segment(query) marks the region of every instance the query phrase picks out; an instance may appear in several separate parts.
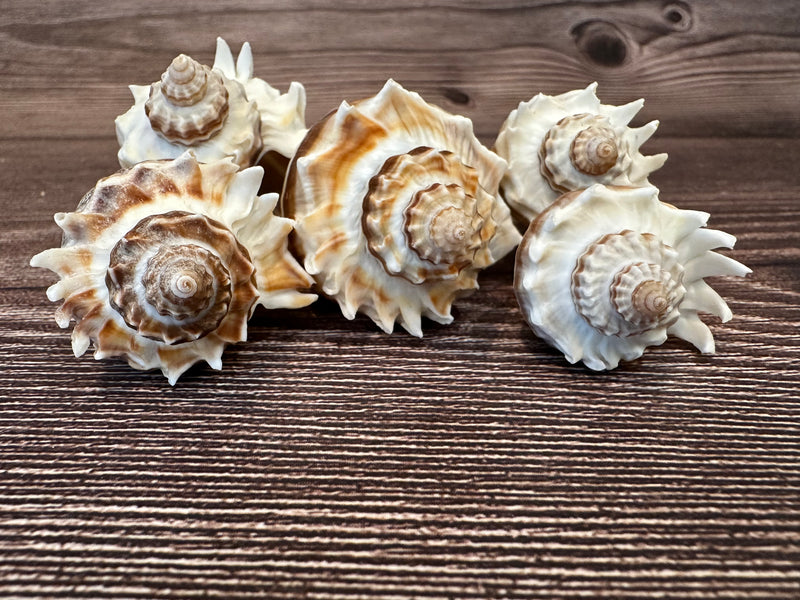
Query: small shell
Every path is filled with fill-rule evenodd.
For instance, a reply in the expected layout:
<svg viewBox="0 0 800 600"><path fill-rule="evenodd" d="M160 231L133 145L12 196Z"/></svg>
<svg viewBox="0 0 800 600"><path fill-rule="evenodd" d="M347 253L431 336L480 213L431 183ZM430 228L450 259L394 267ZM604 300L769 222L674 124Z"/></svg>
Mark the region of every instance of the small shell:
<svg viewBox="0 0 800 600"><path fill-rule="evenodd" d="M56 213L55 220L64 232L62 247L49 249L33 257L30 265L51 269L62 278L47 290L50 301L65 300L55 316L61 328L76 320L72 341L75 356L81 356L94 342L96 359L123 355L133 367L143 369L160 368L172 385L194 363L205 359L215 370L221 368L221 355L226 344L246 340L246 322L258 303L270 308L306 306L317 297L297 291L313 284L309 277L288 253L287 244L292 221L271 215L277 200L277 194L257 195L263 169L257 166L240 172L230 158L202 165L188 152L174 161L147 161L101 180L81 201L75 213Z"/></svg>
<svg viewBox="0 0 800 600"><path fill-rule="evenodd" d="M222 76L182 53L175 58L162 76L160 81L151 85L148 99L144 107L152 128L170 142L180 143L189 146L207 140L219 132L225 124L229 109L229 94Z"/></svg>
<svg viewBox="0 0 800 600"><path fill-rule="evenodd" d="M515 275L515 291L524 316L535 333L560 350L571 364L581 360L592 370L615 369L620 359L632 360L641 356L647 346L662 344L670 333L691 342L703 353L714 353L714 342L710 329L698 318L698 311L710 312L725 321L733 317L724 300L703 281L703 276L744 275L752 271L736 261L710 251L717 247L732 248L736 238L723 232L704 228L709 214L697 211L681 210L659 201L657 188L608 187L597 184L585 190L567 193L540 214L530 225L517 251Z"/></svg>
<svg viewBox="0 0 800 600"><path fill-rule="evenodd" d="M420 336L422 315L444 324L453 321L450 312L453 300L477 288L477 273L511 251L521 238L511 223L509 210L497 196L497 186L506 166L504 161L477 142L468 119L446 113L390 80L377 96L352 104L345 103L310 130L290 166L283 197L284 213L297 219L296 240L307 270L314 276L324 293L338 301L345 316L352 319L359 310L369 315L385 332L392 332L396 320L413 335Z"/></svg>
<svg viewBox="0 0 800 600"><path fill-rule="evenodd" d="M639 151L640 146L655 132L659 122L653 121L638 129L631 129L627 125L644 104L641 99L619 107L601 104L595 93L597 84L593 83L585 89L554 96L539 94L513 111L503 125L496 142L496 152L509 162L509 170L501 183L501 193L512 209L529 221L565 192L582 189L594 184L634 186L648 185L647 175L664 165L666 154L645 157Z"/></svg>
<svg viewBox="0 0 800 600"><path fill-rule="evenodd" d="M215 64L209 68L182 54L174 59L159 81L149 86L129 86L136 102L128 111L115 119L119 147L118 158L121 165L126 168L143 161L178 157L190 147L201 162L210 162L230 156L241 169L254 165L264 153L273 150L290 158L306 131L304 123L305 91L299 83L292 83L289 92L283 95L262 80L253 77L253 60L249 44L244 43L235 66L230 49L223 39L218 38Z"/></svg>

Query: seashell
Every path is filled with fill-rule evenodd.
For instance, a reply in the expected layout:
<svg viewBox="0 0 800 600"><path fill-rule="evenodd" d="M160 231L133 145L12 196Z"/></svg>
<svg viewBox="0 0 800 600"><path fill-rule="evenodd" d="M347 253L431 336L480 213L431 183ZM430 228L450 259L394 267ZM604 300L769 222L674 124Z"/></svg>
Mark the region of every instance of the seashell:
<svg viewBox="0 0 800 600"><path fill-rule="evenodd" d="M308 130L305 125L306 94L303 84L292 81L287 92L282 94L262 79L253 76L254 70L252 50L248 41L243 44L235 64L229 45L218 36L213 70L219 72L229 79L237 81L244 87L247 98L255 103L260 117L260 132L262 144L262 154L272 151L291 159Z"/></svg>
<svg viewBox="0 0 800 600"><path fill-rule="evenodd" d="M253 59L249 44L245 43L235 66L230 49L223 39L218 38L216 59L212 69L183 54L176 57L158 81L149 86L130 86L135 101L133 106L115 121L120 149L117 156L124 169L146 160L177 158L190 147L201 162L210 162L230 156L241 169L254 165L264 153L274 149L288 158L293 153L306 131L304 123L305 91L300 83L292 83L289 93L282 95L262 80L253 77Z"/></svg>
<svg viewBox="0 0 800 600"><path fill-rule="evenodd" d="M659 122L653 121L640 128L629 128L628 124L645 103L641 99L619 107L601 104L595 93L597 84L593 83L583 90L572 91L556 96L539 94L510 113L502 127L495 145L495 151L509 162L509 169L501 183L501 194L513 210L529 221L565 192L586 188L594 184L633 186L648 186L648 175L663 165L667 158L666 154L643 156L639 151L640 146L653 135Z"/></svg>
<svg viewBox="0 0 800 600"><path fill-rule="evenodd" d="M103 179L82 199L75 212L55 214L55 221L64 232L62 246L34 255L30 265L52 270L62 278L47 290L50 301L64 300L56 315L56 322L64 329L75 319L71 345L76 356L81 356L94 342L96 359L122 355L137 369L160 368L172 385L189 366L204 359L215 369L221 369L221 355L226 344L246 340L246 322L258 303L268 308L301 307L313 302L317 296L297 291L314 283L287 251L292 221L272 215L278 194L257 195L262 173L261 166L240 171L230 158L201 165L189 151L176 160L146 161Z"/></svg>
<svg viewBox="0 0 800 600"><path fill-rule="evenodd" d="M715 348L711 332L697 314L706 311L728 321L733 315L724 300L702 279L707 276L745 275L751 272L746 266L710 250L733 247L736 238L724 232L704 228L709 215L698 211L682 210L659 201L656 187L619 187L596 184L586 189L563 194L531 223L517 251L514 286L522 312L534 332L564 353L570 363L582 361L593 370L615 369L620 360L632 360L641 356L647 346L662 344L670 333L688 341L704 353L713 353Z"/></svg>
<svg viewBox="0 0 800 600"><path fill-rule="evenodd" d="M296 247L304 258L305 265L325 294L337 300L345 316L351 320L361 310L386 332L391 332L396 321L413 335L422 336L421 317L426 316L440 323L450 323L453 300L477 288L477 273L513 250L520 238L511 221L509 210L497 196L498 185L506 167L505 162L480 144L473 134L471 121L426 103L420 96L389 80L377 96L350 105L346 102L310 130L290 165L282 199L284 213L296 219Z"/></svg>

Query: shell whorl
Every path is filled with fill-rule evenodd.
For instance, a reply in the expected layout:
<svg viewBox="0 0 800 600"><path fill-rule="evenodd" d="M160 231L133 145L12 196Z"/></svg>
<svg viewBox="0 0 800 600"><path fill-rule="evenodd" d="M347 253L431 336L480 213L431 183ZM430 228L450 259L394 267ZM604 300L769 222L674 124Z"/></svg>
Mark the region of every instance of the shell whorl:
<svg viewBox="0 0 800 600"><path fill-rule="evenodd" d="M628 125L645 103L642 99L618 106L602 104L597 96L595 83L582 90L574 90L555 96L538 94L512 111L502 126L495 144L495 151L510 164L501 184L502 195L511 208L525 220L532 220L565 192L585 189L594 184L622 186L647 186L649 173L663 166L667 154L648 156L641 155L640 148L656 131L659 122L653 121L634 129Z"/></svg>
<svg viewBox="0 0 800 600"><path fill-rule="evenodd" d="M363 201L363 225L370 252L380 260L388 274L402 277L415 284L429 280L453 278L474 259L476 252L485 244L496 228L490 217L492 197L480 187L476 170L462 163L452 152L435 150L428 147L419 147L409 152L388 158L379 171L370 181L369 189Z"/></svg>
<svg viewBox="0 0 800 600"><path fill-rule="evenodd" d="M697 314L705 311L728 321L733 315L723 299L702 278L708 276L745 275L751 271L736 261L711 251L719 247L732 248L736 238L723 232L705 228L708 213L680 209L660 201L656 187L622 187L597 184L585 189L564 194L533 219L518 249L514 277L515 293L525 318L536 334L563 352L570 363L582 361L593 370L615 369L621 360L633 360L641 356L647 347L664 343L670 334L691 342L703 353L714 353L713 335Z"/></svg>
<svg viewBox="0 0 800 600"><path fill-rule="evenodd" d="M175 58L163 74L160 81L151 85L149 97L144 106L145 111L153 129L169 141L185 144L190 144L208 140L221 130L225 123L229 109L229 95L222 76L206 66L201 64L185 54L181 54Z"/></svg>
<svg viewBox="0 0 800 600"><path fill-rule="evenodd" d="M600 175L605 173L615 166L620 153L619 148L620 141L611 128L599 124L587 127L578 133L573 140L570 147L570 159L575 168L584 173L591 175Z"/></svg>
<svg viewBox="0 0 800 600"><path fill-rule="evenodd" d="M254 270L246 250L225 226L205 216L178 211L145 217L117 243L111 252L106 279L111 304L122 316L127 325L143 336L170 344L176 344L198 339L217 329L233 307L246 315L258 297L253 275Z"/></svg>
<svg viewBox="0 0 800 600"><path fill-rule="evenodd" d="M539 150L540 170L552 189L558 192L566 192L583 188L593 182L610 182L623 175L630 165L631 161L626 140L615 130L607 117L586 113L567 116L562 119L546 133Z"/></svg>
<svg viewBox="0 0 800 600"><path fill-rule="evenodd" d="M579 258L572 276L571 293L578 313L593 327L605 335L631 336L640 334L652 328L670 326L678 317L678 308L686 292L682 284L684 272L676 251L652 234L625 230L618 233L606 235L590 245Z"/></svg>

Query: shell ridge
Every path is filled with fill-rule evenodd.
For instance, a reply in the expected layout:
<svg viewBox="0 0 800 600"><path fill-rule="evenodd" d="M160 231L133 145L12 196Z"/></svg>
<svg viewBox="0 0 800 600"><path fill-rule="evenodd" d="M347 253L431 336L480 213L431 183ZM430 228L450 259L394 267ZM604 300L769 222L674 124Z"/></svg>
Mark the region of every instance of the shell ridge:
<svg viewBox="0 0 800 600"><path fill-rule="evenodd" d="M655 187L631 188L595 185L583 191L567 194L543 211L529 226L518 250L514 282L515 293L525 318L535 333L563 352L569 361L582 360L589 368L598 370L615 368L620 360L632 360L642 355L646 347L662 344L670 334L689 341L705 354L715 351L711 330L697 317L698 309L729 320L732 314L726 303L702 278L711 275L743 275L751 271L734 260L705 249L721 245L732 245L736 238L722 232L703 229L708 215L699 211L683 211L659 201ZM596 211L617 215L617 219L597 219Z"/></svg>

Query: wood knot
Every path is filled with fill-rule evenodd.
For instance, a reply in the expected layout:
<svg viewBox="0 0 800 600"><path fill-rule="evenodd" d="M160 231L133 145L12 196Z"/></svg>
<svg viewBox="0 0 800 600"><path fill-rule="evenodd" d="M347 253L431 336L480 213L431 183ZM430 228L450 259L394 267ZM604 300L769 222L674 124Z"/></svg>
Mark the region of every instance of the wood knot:
<svg viewBox="0 0 800 600"><path fill-rule="evenodd" d="M456 88L451 87L447 87L443 89L443 95L451 102L458 105L466 105L470 103L470 96L465 92Z"/></svg>
<svg viewBox="0 0 800 600"><path fill-rule="evenodd" d="M576 25L571 32L579 52L591 62L597 65L610 68L620 67L628 61L632 53L632 46L633 42L625 32L616 25L610 22L601 20L593 20Z"/></svg>
<svg viewBox="0 0 800 600"><path fill-rule="evenodd" d="M662 14L664 21L668 27L674 31L681 32L689 30L692 25L692 15L690 6L683 2L670 2L663 7Z"/></svg>

